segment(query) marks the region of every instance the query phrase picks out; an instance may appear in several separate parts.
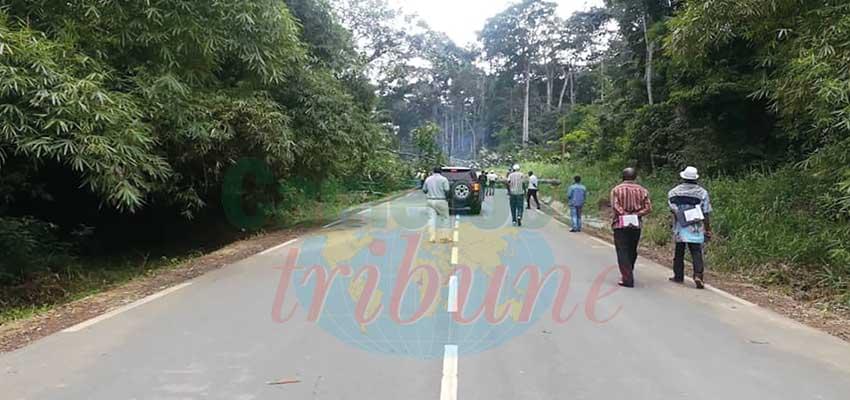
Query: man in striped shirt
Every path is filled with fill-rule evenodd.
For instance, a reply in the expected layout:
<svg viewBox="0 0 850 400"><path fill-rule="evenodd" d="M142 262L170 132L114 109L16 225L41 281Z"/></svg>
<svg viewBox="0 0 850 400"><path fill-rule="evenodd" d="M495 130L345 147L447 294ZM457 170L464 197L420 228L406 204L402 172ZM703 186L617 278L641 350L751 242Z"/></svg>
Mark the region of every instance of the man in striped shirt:
<svg viewBox="0 0 850 400"><path fill-rule="evenodd" d="M510 206L513 224L522 227L523 209L527 185L528 182L524 174L520 173L520 165L514 165L512 169L513 172L508 175L508 190Z"/></svg>
<svg viewBox="0 0 850 400"><path fill-rule="evenodd" d="M635 182L638 174L634 168L628 168L623 171L623 182L611 191L611 206L613 210L614 218L612 226L614 231L614 238L619 267L622 277L619 285L630 288L634 287L634 268L638 255L638 248L641 236L642 218L652 211L652 207L649 192L643 187Z"/></svg>

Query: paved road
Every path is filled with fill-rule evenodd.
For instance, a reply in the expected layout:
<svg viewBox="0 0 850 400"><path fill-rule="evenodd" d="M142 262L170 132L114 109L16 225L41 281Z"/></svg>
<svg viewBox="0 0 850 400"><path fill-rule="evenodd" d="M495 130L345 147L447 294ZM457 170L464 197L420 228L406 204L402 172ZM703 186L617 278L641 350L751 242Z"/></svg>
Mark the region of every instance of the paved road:
<svg viewBox="0 0 850 400"><path fill-rule="evenodd" d="M611 246L585 235L568 233L568 229L538 212L529 212L523 230L509 227L504 191L486 204L483 216L462 216L451 223L458 242L434 246L422 240L422 196L417 193L357 214L312 236L242 261L99 319L46 338L20 350L0 356L0 391L2 399L122 400L128 399L626 399L850 399L850 347L842 341L723 294L668 284L666 269L642 258L637 290L615 290L616 273L609 273L615 259ZM343 280L342 291L330 287L326 305L312 322L306 310L317 287L299 285L316 259L333 266L346 264L354 270L374 264L391 281L403 274L391 267L412 252L440 272L437 299L418 322L390 324L394 298L403 299L399 317L413 317L416 304L427 298L428 268L413 274L413 289L397 297L381 282L381 294L365 298L363 311L380 311L375 322L357 322L359 329L350 327L356 300L368 285L368 278ZM484 303L486 290L470 292L465 308L457 303L465 291L457 266L471 265L470 271L492 278L499 272L498 264L505 264L510 272L506 281L521 296L531 292L531 273L515 281L517 272L532 264L544 273L557 265L569 271L569 281L554 279L555 285L546 284L526 323L521 316L521 300L508 309L510 287L497 299L495 312L510 310L504 321L463 325L452 318ZM275 303L285 312L297 301L303 304L287 322L274 321ZM578 305L572 318L562 324L553 317L551 308L563 303L561 317ZM289 291L280 287L287 264L294 267ZM292 264L285 261L296 249L299 256ZM323 276L321 264L311 278ZM351 313L338 312L345 305Z"/></svg>

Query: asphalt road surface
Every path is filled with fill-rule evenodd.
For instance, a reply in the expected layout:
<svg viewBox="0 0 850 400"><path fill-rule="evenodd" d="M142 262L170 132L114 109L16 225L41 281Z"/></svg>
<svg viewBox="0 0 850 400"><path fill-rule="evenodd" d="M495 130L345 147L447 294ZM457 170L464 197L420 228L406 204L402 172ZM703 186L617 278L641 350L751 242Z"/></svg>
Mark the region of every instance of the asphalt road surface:
<svg viewBox="0 0 850 400"><path fill-rule="evenodd" d="M668 270L646 259L639 260L636 290L618 289L613 247L588 235L568 233L569 228L536 211L527 211L523 228L511 227L504 190L485 204L483 215L452 217L448 231L454 243L430 245L425 234L424 197L418 193L353 214L313 235L257 255L39 341L23 349L0 356L0 399L120 400L125 399L406 399L850 399L850 347L847 343L716 290L701 291L667 282ZM539 287L539 300L535 300L533 280L555 270L554 278ZM500 264L507 275L500 290L491 291L481 282L499 282ZM336 271L341 276L324 291L310 280L329 279ZM403 276L411 277L406 292L394 292ZM381 274L372 282L370 274L344 276L364 270ZM429 267L403 273L404 265L425 265ZM469 276L485 279L465 286ZM471 321L478 306L484 310L477 320Z"/></svg>

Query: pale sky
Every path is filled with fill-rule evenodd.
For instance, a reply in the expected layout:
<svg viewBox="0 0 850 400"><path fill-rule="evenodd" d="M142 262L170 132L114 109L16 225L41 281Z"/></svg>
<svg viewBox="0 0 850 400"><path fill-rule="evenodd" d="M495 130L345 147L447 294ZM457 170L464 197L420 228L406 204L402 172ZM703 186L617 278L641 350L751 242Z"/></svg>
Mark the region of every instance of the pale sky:
<svg viewBox="0 0 850 400"><path fill-rule="evenodd" d="M401 8L406 13L417 14L428 23L432 29L447 33L458 45L465 45L476 40L478 31L482 29L487 19L506 9L509 5L517 2L510 0L390 0L391 4ZM562 17L566 17L578 10L584 10L594 6L603 6L603 0L553 0L559 5L558 12Z"/></svg>

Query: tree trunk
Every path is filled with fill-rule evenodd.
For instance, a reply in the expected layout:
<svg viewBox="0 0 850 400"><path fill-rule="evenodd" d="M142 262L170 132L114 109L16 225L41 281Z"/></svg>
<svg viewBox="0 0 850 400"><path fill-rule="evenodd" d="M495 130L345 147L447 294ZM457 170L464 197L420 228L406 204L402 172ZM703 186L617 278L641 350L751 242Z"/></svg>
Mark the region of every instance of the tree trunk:
<svg viewBox="0 0 850 400"><path fill-rule="evenodd" d="M646 47L646 68L645 77L648 102L650 106L654 104L652 83L653 71L653 63L654 41L650 41L648 37L648 31L646 14L643 18L643 30Z"/></svg>
<svg viewBox="0 0 850 400"><path fill-rule="evenodd" d="M444 117L444 125L443 134L444 138L443 143L444 152L445 154L449 154L450 153L449 144L449 116L447 111L443 111L445 112Z"/></svg>
<svg viewBox="0 0 850 400"><path fill-rule="evenodd" d="M573 69L571 68L569 72L570 92L570 99L571 108L572 110L575 106L576 102L575 81L575 74Z"/></svg>
<svg viewBox="0 0 850 400"><path fill-rule="evenodd" d="M529 124L530 90L530 60L526 62L525 75L525 96L524 105L523 122L522 143L523 147L527 146L529 141Z"/></svg>
<svg viewBox="0 0 850 400"><path fill-rule="evenodd" d="M601 88L600 92L601 96L601 100L604 104L605 100L606 81L605 66L605 59L606 58L602 57L601 62L601 69L602 75L601 84Z"/></svg>
<svg viewBox="0 0 850 400"><path fill-rule="evenodd" d="M451 130L450 137L450 148L449 152L450 160L453 155L454 155L455 151L455 124L454 117L450 117L450 132Z"/></svg>
<svg viewBox="0 0 850 400"><path fill-rule="evenodd" d="M546 102L547 112L549 112L552 110L552 103L554 80L554 73L553 68L550 64L546 69L547 77L547 104Z"/></svg>
<svg viewBox="0 0 850 400"><path fill-rule="evenodd" d="M558 107L558 111L561 112L563 105L563 103L568 84L568 73L566 68L562 68L562 70L564 74L563 84L561 90L559 98Z"/></svg>
<svg viewBox="0 0 850 400"><path fill-rule="evenodd" d="M467 122L467 124L470 129L471 136L470 153L470 159L475 160L477 159L476 142L477 137L476 133L476 129L474 125L474 115L473 117L473 122Z"/></svg>

